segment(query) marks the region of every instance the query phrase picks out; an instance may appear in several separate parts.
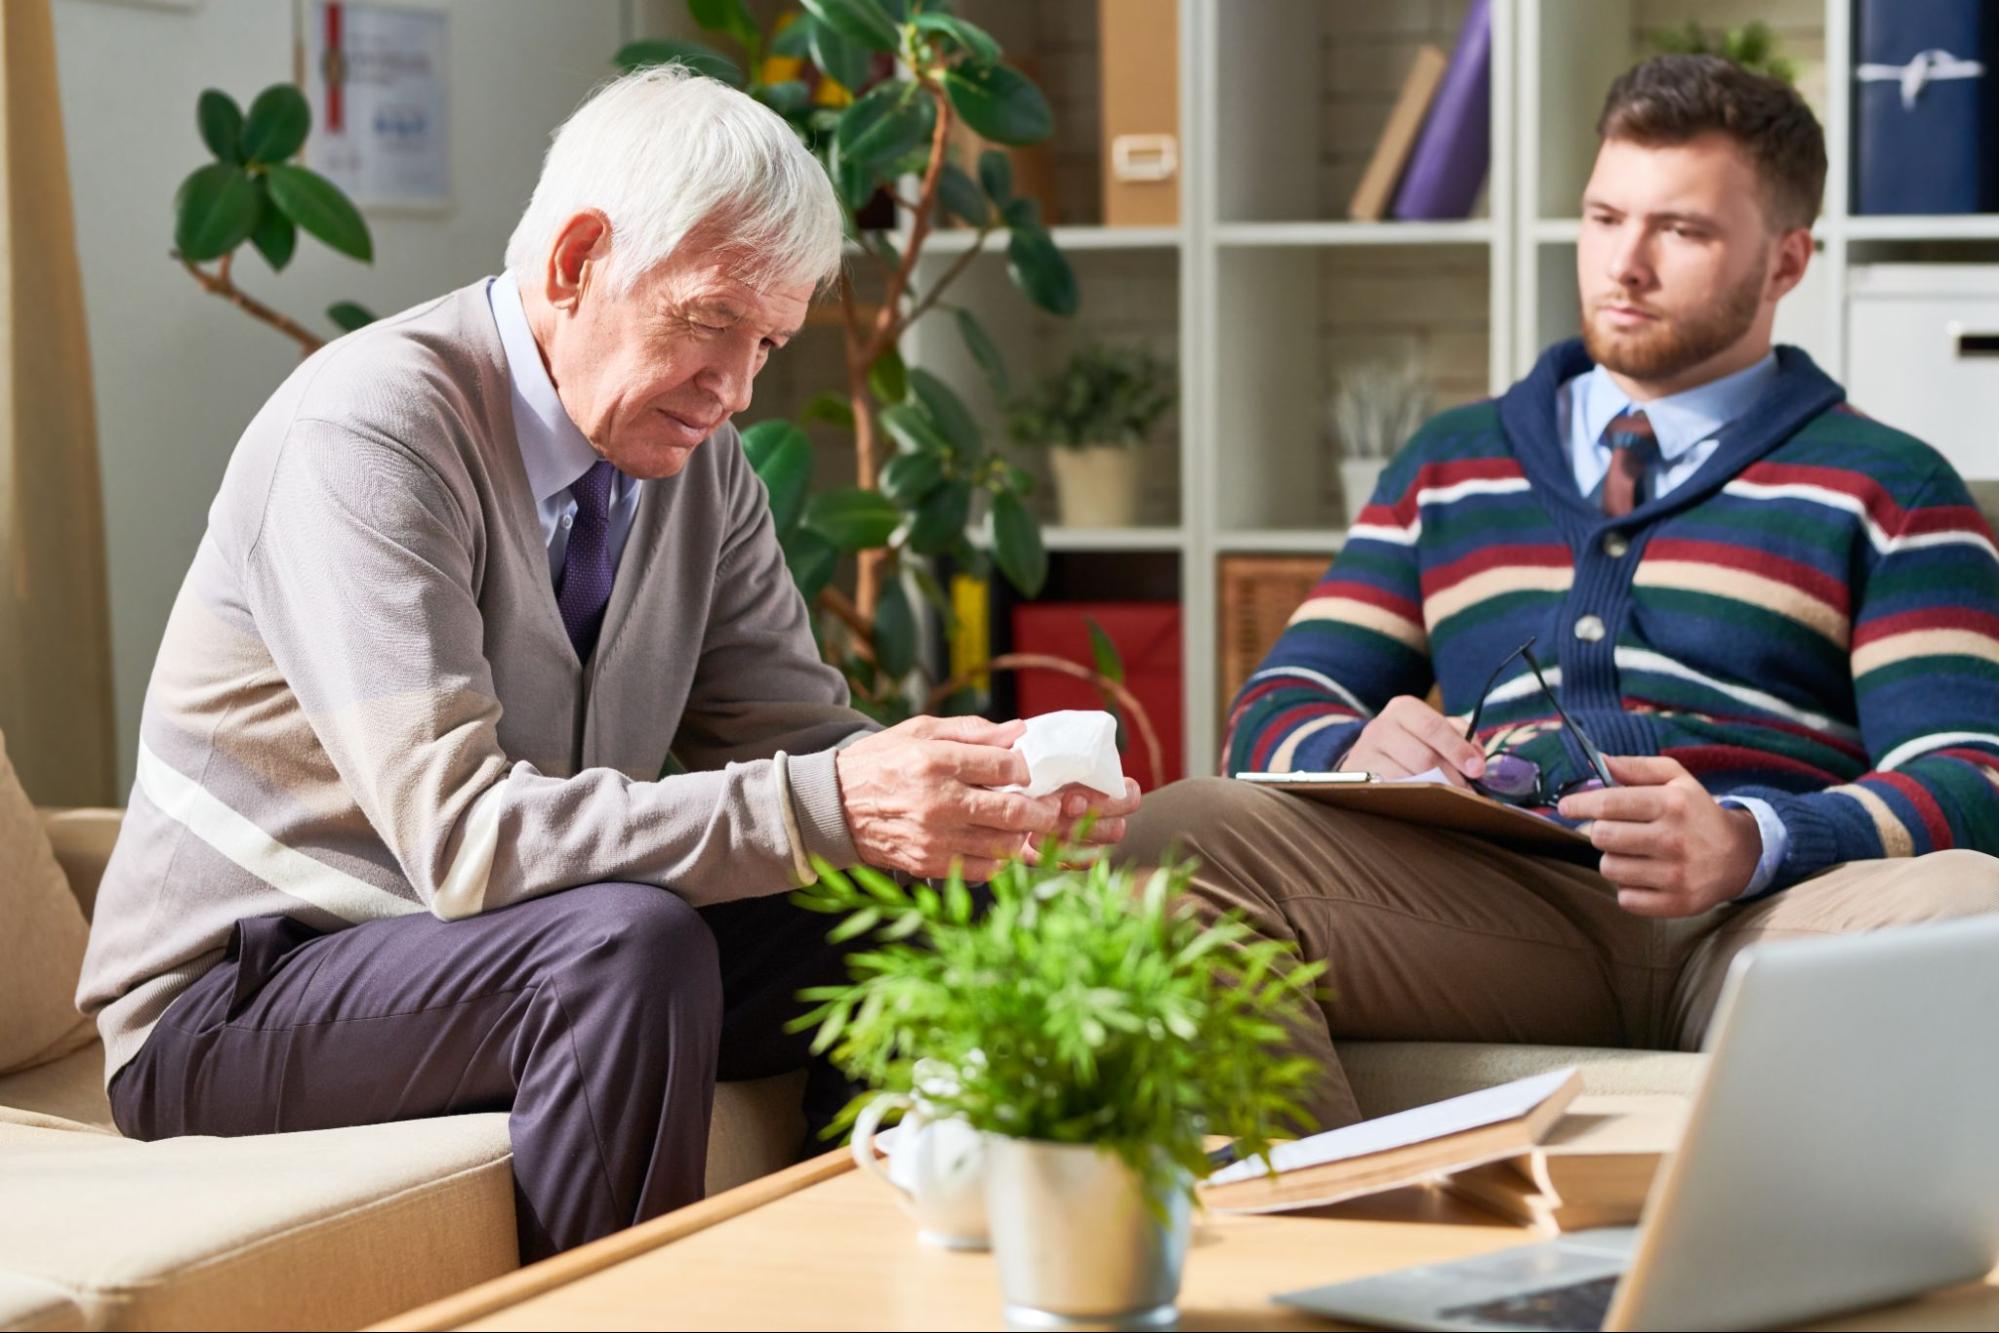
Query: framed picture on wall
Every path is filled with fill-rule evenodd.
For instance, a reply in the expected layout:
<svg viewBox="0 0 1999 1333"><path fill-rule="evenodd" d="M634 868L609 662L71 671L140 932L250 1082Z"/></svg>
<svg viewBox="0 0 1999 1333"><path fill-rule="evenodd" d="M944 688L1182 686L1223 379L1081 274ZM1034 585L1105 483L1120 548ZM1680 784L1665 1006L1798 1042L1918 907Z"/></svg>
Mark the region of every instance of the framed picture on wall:
<svg viewBox="0 0 1999 1333"><path fill-rule="evenodd" d="M438 0L395 0L391 3L364 3L359 0L306 0L298 6L303 87L313 110L313 131L306 150L308 163L365 208L438 212L450 206L447 58L448 13Z"/></svg>

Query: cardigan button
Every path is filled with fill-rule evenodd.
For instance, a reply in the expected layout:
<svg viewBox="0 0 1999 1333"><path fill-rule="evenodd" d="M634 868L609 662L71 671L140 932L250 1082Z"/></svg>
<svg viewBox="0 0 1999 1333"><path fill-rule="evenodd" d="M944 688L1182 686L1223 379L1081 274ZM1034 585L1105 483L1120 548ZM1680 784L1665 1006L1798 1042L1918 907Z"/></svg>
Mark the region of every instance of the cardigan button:
<svg viewBox="0 0 1999 1333"><path fill-rule="evenodd" d="M1573 628L1574 636L1579 640L1592 643L1602 640L1606 632L1605 623L1600 617L1592 614L1583 616L1576 621Z"/></svg>
<svg viewBox="0 0 1999 1333"><path fill-rule="evenodd" d="M1601 548L1605 555L1613 559L1621 559L1629 552L1630 542L1624 533L1612 531L1602 539Z"/></svg>

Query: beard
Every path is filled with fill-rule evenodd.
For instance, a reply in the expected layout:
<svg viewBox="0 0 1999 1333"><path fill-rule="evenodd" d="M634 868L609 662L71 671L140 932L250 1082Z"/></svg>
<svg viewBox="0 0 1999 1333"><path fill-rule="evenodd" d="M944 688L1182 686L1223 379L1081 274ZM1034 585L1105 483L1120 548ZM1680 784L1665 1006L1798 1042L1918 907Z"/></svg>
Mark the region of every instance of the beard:
<svg viewBox="0 0 1999 1333"><path fill-rule="evenodd" d="M1710 307L1681 318L1663 317L1643 331L1620 333L1600 331L1587 302L1582 309L1583 340L1591 360L1611 371L1639 381L1670 380L1733 346L1750 330L1760 311L1765 269L1760 265Z"/></svg>

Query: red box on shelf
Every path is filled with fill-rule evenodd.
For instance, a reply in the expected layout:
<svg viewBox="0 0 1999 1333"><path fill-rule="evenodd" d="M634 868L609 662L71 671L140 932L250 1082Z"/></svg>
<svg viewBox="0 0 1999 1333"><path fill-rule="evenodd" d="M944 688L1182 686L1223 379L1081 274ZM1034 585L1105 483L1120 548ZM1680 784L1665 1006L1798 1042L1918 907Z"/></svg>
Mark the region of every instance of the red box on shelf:
<svg viewBox="0 0 1999 1333"><path fill-rule="evenodd" d="M1160 738L1163 778L1167 783L1184 776L1181 608L1176 602L1054 602L1018 605L1012 612L1013 651L1058 657L1089 668L1094 662L1087 621L1094 620L1118 649L1125 668L1125 685L1147 712ZM1024 670L1015 675L1020 712L1024 718L1066 709L1096 709L1104 706L1095 687L1088 682L1048 670ZM1157 785L1143 739L1128 723L1124 768L1148 792Z"/></svg>

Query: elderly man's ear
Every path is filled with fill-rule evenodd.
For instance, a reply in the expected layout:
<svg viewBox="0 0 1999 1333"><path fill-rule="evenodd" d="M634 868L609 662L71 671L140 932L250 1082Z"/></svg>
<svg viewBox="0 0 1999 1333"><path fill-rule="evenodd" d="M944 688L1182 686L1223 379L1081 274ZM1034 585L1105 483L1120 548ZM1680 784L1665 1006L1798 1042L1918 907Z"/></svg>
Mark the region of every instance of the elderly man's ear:
<svg viewBox="0 0 1999 1333"><path fill-rule="evenodd" d="M588 209L573 215L561 228L550 251L545 277L544 297L552 308L567 311L572 310L588 284L600 271L609 254L612 230L608 217L598 209Z"/></svg>

